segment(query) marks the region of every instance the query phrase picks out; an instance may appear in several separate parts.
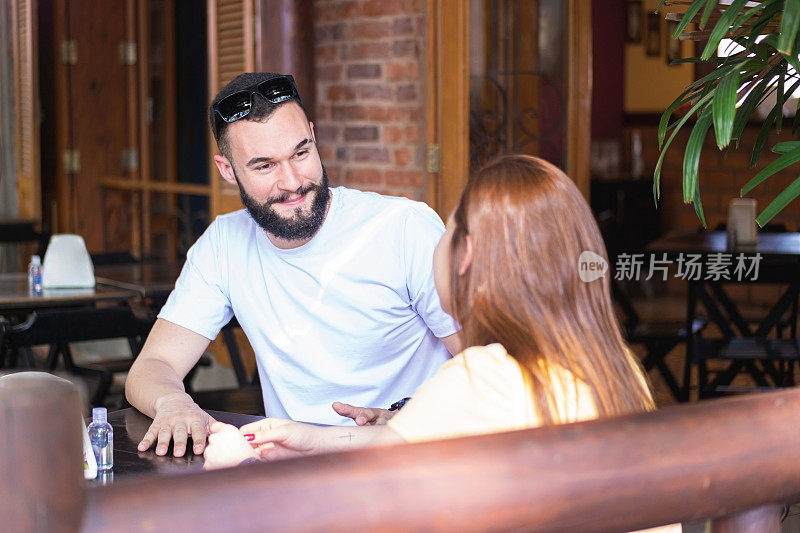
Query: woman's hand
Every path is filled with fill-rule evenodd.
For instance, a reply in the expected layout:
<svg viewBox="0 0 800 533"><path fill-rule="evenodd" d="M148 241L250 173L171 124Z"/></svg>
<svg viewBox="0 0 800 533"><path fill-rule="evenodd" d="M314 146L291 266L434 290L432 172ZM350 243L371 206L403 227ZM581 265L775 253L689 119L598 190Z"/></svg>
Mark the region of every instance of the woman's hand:
<svg viewBox="0 0 800 533"><path fill-rule="evenodd" d="M267 418L262 420L242 426L239 431L251 444L260 458L266 460L280 459L302 455L310 455L329 451L333 448L326 444L326 432L331 429L277 418Z"/></svg>
<svg viewBox="0 0 800 533"><path fill-rule="evenodd" d="M211 434L208 438L208 444L204 452L204 469L215 469L236 466L246 459L259 457L253 447L235 426L215 421L210 427Z"/></svg>

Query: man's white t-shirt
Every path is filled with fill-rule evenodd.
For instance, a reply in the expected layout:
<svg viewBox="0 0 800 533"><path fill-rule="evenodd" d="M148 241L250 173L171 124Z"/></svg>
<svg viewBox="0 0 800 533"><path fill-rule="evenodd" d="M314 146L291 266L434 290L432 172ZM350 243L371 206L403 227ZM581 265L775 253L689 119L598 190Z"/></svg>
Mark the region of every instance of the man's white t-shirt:
<svg viewBox="0 0 800 533"><path fill-rule="evenodd" d="M383 407L411 394L450 357L440 339L458 330L452 318L442 311L433 280L432 253L444 229L439 216L423 203L340 187L331 189L331 204L323 225L311 241L298 248L283 250L276 247L244 209L218 217L190 249L183 270L159 317L213 339L234 314L255 351L267 415L328 424L353 423L332 411L331 403L337 400L360 406Z"/></svg>

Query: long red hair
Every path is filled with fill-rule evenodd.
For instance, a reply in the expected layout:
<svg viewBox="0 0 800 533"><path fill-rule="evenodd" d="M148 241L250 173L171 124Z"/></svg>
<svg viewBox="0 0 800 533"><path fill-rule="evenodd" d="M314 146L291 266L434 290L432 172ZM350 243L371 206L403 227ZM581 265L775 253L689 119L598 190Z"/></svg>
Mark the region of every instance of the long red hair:
<svg viewBox="0 0 800 533"><path fill-rule="evenodd" d="M462 328L460 338L463 346L479 346L499 342L520 365L532 392L537 410L545 423L555 423L555 396L549 371L559 367L568 370L587 385L594 397L595 407L600 416L653 409L653 402L642 370L625 343L612 304L608 276L584 283L579 276L579 257L583 251L591 251L607 259L605 247L595 220L586 202L571 180L555 166L536 157L521 155L506 155L488 163L469 180L454 213L455 229L451 243L450 308ZM465 274L459 276L458 267L465 250L467 234L472 242L473 258Z"/></svg>

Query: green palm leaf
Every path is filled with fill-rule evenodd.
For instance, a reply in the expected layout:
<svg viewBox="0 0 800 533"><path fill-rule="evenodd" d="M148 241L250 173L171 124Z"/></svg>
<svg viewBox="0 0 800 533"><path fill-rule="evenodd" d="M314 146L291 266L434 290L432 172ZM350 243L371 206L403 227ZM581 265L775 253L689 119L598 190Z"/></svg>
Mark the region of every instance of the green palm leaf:
<svg viewBox="0 0 800 533"><path fill-rule="evenodd" d="M730 6L725 11L715 25L709 37L708 42L701 55L701 59L708 59L715 53L721 40L725 37L734 21L736 16L746 4L748 0L734 0Z"/></svg>
<svg viewBox="0 0 800 533"><path fill-rule="evenodd" d="M669 146L672 142L680 129L687 120L702 106L706 104L713 94L706 94L698 100L686 115L679 120L669 138L664 144L661 150L654 172L654 178L653 187L654 199L657 205L658 200L660 197L660 181L661 169L666 151Z"/></svg>
<svg viewBox="0 0 800 533"><path fill-rule="evenodd" d="M756 219L756 222L762 227L772 219L777 214L800 195L800 178L797 178L788 186L761 212Z"/></svg>
<svg viewBox="0 0 800 533"><path fill-rule="evenodd" d="M787 0L784 6L783 14L781 20L779 37L777 47L778 51L787 56L792 54L798 29L800 26L800 3L796 0Z"/></svg>
<svg viewBox="0 0 800 533"><path fill-rule="evenodd" d="M731 138L733 131L734 121L736 113L737 91L740 85L739 71L735 70L720 80L716 93L712 100L712 109L714 129L718 148L722 149L730 143Z"/></svg>
<svg viewBox="0 0 800 533"><path fill-rule="evenodd" d="M683 190L684 202L688 203L694 201L698 190L698 177L699 161L706 135L712 123L712 117L707 108L699 118L694 127L687 142L684 156L683 167Z"/></svg>
<svg viewBox="0 0 800 533"><path fill-rule="evenodd" d="M795 149L785 153L758 173L742 187L741 194L745 195L762 182L769 177L793 164L797 163L800 159L800 146Z"/></svg>

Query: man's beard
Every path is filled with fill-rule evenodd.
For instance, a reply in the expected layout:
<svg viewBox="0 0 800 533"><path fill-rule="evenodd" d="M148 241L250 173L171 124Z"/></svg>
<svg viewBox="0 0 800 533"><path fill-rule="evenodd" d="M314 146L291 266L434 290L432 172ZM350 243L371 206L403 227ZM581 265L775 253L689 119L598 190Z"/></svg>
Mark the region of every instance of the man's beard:
<svg viewBox="0 0 800 533"><path fill-rule="evenodd" d="M241 201L250 215L257 224L271 235L284 240L298 240L309 239L314 236L324 222L330 193L328 178L326 169L322 165L322 180L320 184L312 183L305 185L293 193L285 193L261 204L246 193L234 171L239 188ZM291 218L284 218L273 209L272 204L288 200L293 194L300 195L305 195L313 191L315 191L310 213L304 214L300 205L296 208Z"/></svg>

